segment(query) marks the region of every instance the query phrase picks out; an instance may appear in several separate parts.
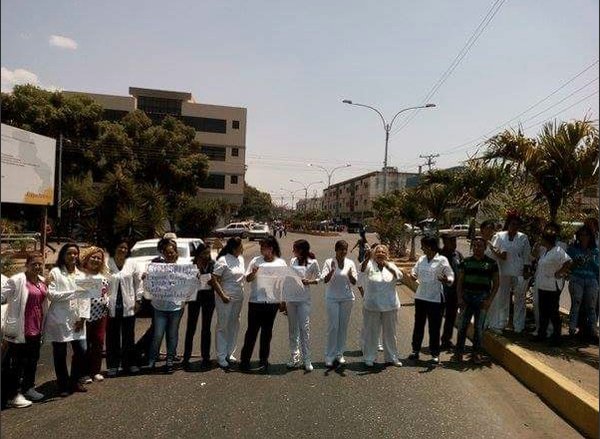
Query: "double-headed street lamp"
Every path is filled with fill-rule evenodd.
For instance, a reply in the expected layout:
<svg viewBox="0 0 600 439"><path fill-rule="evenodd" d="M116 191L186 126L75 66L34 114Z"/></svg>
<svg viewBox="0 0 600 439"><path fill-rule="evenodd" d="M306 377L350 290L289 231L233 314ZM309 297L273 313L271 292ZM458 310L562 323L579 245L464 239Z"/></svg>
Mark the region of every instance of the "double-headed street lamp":
<svg viewBox="0 0 600 439"><path fill-rule="evenodd" d="M329 188L331 185L331 181L333 173L337 170L349 167L352 165L349 163L344 164L346 165L339 166L332 169L328 169L322 166L316 164L310 163L309 162L307 166L311 167L315 167L325 171L328 177L328 183L327 187Z"/></svg>
<svg viewBox="0 0 600 439"><path fill-rule="evenodd" d="M294 202L296 193L297 193L304 190L305 189L299 189L294 191L282 188L280 188L281 191L289 194L291 198L291 206L292 210L295 210L295 206Z"/></svg>
<svg viewBox="0 0 600 439"><path fill-rule="evenodd" d="M392 128L393 124L396 119L398 115L406 111L417 109L428 108L432 108L436 106L435 104L431 103L424 105L405 108L397 112L392 119L390 123L387 122L381 111L371 106L357 103L355 103L350 100L344 99L346 100L341 101L346 104L363 107L370 109L376 112L380 117L382 121L385 132L385 150L383 170L383 194L387 193L386 192L387 186L387 174L388 152L388 145L390 132Z"/></svg>
<svg viewBox="0 0 600 439"><path fill-rule="evenodd" d="M288 180L291 182L297 183L303 186L305 193L305 199L309 198L308 197L308 190L310 186L317 184L324 184L324 182L322 180L309 183L310 184L305 184L299 181L292 179Z"/></svg>

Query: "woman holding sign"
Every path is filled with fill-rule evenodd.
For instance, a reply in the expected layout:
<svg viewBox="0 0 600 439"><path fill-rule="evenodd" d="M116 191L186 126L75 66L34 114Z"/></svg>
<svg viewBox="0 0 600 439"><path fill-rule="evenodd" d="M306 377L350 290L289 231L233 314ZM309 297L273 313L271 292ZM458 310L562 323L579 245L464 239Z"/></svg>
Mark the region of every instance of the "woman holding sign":
<svg viewBox="0 0 600 439"><path fill-rule="evenodd" d="M424 336L424 329L427 321L429 330L429 346L433 364L439 364L440 344L440 333L444 298L443 285L451 285L454 280L454 273L446 257L439 255L438 238L427 236L421 239L421 247L424 253L419 259L411 271L411 277L419 283L415 296L415 319L412 340L412 347L413 351L409 359L418 360Z"/></svg>
<svg viewBox="0 0 600 439"><path fill-rule="evenodd" d="M356 285L358 275L354 262L347 258L348 244L345 240L336 241L335 248L336 257L325 260L321 276L326 285L326 303L328 320L327 343L325 357L325 367L332 367L335 360L341 365L345 364L344 354L347 335L347 329L355 296L351 286Z"/></svg>
<svg viewBox="0 0 600 439"><path fill-rule="evenodd" d="M243 250L243 243L240 237L231 237L219 253L213 272L213 276L224 294L215 300L215 304L217 313L216 340L217 360L220 367L226 369L230 367L230 363L235 362L234 356L239 328L240 316L244 295L245 262L242 256Z"/></svg>
<svg viewBox="0 0 600 439"><path fill-rule="evenodd" d="M378 341L381 334L382 334L385 361L399 367L403 365L398 358L396 331L400 302L395 287L397 282L402 279L402 273L389 259L389 251L387 246L379 244L373 250L373 255L371 259L371 250L366 250L365 258L361 264L361 273L363 273L364 297L364 307L363 311L364 325L364 344L363 349L364 359L366 367L372 367L378 350Z"/></svg>
<svg viewBox="0 0 600 439"><path fill-rule="evenodd" d="M71 391L78 392L86 392L87 390L80 381L84 373L86 348L86 334L85 319L90 318L90 300L85 296L86 292L77 286L77 281L85 278L85 274L78 269L79 261L79 247L75 244L66 244L60 250L57 259L56 266L50 271L47 281L49 283L48 296L50 303L44 329L44 342L52 342L55 371L59 390L61 396L68 396ZM73 353L70 378L67 366L67 347L70 343Z"/></svg>
<svg viewBox="0 0 600 439"><path fill-rule="evenodd" d="M301 348L305 370L311 372L313 368L311 361L311 355L309 343L311 299L309 285L318 283L320 271L318 263L314 255L310 250L310 244L305 239L294 241L293 248L294 257L290 260L290 266L298 275L304 285L304 293L301 297L286 298L286 309L288 318L289 338L291 357L287 365L288 368L293 368L298 366L300 359L300 350Z"/></svg>
<svg viewBox="0 0 600 439"><path fill-rule="evenodd" d="M108 272L104 250L98 247L92 246L85 250L81 259L81 265L87 279L96 282L95 288L99 289L99 295L93 294L90 305L90 317L86 322L87 346L87 371L94 381L100 381L104 380L104 376L100 373L102 362L102 352L104 347L108 309L109 293L109 282L106 276Z"/></svg>
<svg viewBox="0 0 600 439"><path fill-rule="evenodd" d="M284 304L276 285L278 274L277 268L288 266L282 258L279 244L274 236L269 236L260 242L261 255L251 260L246 272L246 280L251 286L248 311L248 325L241 354L240 368L247 371L250 367L250 359L260 330L259 365L266 372L269 366L270 343L272 336L272 330L277 312L284 309Z"/></svg>

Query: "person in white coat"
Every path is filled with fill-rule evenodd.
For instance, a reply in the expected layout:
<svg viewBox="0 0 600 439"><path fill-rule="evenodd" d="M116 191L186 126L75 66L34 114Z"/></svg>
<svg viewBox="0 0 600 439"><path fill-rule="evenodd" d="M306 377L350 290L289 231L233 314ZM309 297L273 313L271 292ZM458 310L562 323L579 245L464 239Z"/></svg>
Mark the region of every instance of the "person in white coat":
<svg viewBox="0 0 600 439"><path fill-rule="evenodd" d="M310 341L310 318L311 304L310 285L318 283L320 272L318 263L314 255L310 250L310 245L308 241L301 239L294 242L293 247L294 256L290 261L290 266L298 275L302 279L305 294L291 301L286 301L286 311L288 319L289 339L291 356L287 366L289 368L294 368L298 366L300 362L300 353L304 364L305 370L311 372L313 368L311 360Z"/></svg>
<svg viewBox="0 0 600 439"><path fill-rule="evenodd" d="M115 241L109 249L108 269L111 295L110 293L108 305L109 313L107 325L106 344L107 377L115 377L120 369L134 375L140 371L136 363L135 352L135 313L139 307L142 299L143 293L141 278L141 268L132 260L128 258L130 253L129 241L126 237Z"/></svg>
<svg viewBox="0 0 600 439"><path fill-rule="evenodd" d="M531 248L527 235L518 231L522 221L517 214L508 214L505 230L496 234L492 240L492 247L501 251L497 254L500 272L499 289L491 305L487 319L489 328L494 332L498 333L505 329L508 324L511 300L511 292L514 293L513 327L515 332L519 333L523 331L525 324L525 300L531 274Z"/></svg>
<svg viewBox="0 0 600 439"><path fill-rule="evenodd" d="M364 299L363 311L364 323L364 340L363 353L365 365L369 368L373 366L377 354L380 334L382 337L385 362L398 367L403 366L398 357L398 353L396 332L400 302L395 288L397 283L402 280L402 273L389 259L389 251L386 245L379 244L373 249L371 258L371 250L366 251L365 258L361 264L360 270L363 275Z"/></svg>
<svg viewBox="0 0 600 439"><path fill-rule="evenodd" d="M326 285L325 297L328 323L325 362L326 367L332 368L335 360L341 365L345 364L344 352L346 347L347 331L355 296L352 288L357 282L358 274L354 262L347 258L348 244L345 240L338 240L335 245L336 256L325 261L321 274L321 278Z"/></svg>
<svg viewBox="0 0 600 439"><path fill-rule="evenodd" d="M245 264L243 256L243 241L238 237L231 237L220 251L213 272L213 277L219 284L224 294L215 300L215 306L217 314L216 337L217 363L220 367L226 369L236 360L233 354L235 353L240 323L240 315L243 303L244 295Z"/></svg>
<svg viewBox="0 0 600 439"><path fill-rule="evenodd" d="M47 287L42 276L43 270L43 257L41 253L31 253L26 257L25 272L16 274L7 280L6 284L2 286L1 300L2 304L7 304L7 322L3 332L4 338L8 343L8 373L4 381L10 406L19 408L31 406L32 401L38 401L44 398L43 394L35 390L35 378L40 352L43 324L43 320L47 310Z"/></svg>
<svg viewBox="0 0 600 439"><path fill-rule="evenodd" d="M56 265L50 272L47 278L49 283L48 296L50 303L44 327L44 342L52 342L54 365L60 396L66 396L71 392L86 392L87 390L80 381L84 373L86 349L86 333L85 320L90 317L90 298L81 298L82 290L76 285L76 280L85 278L85 274L79 270L79 247L75 244L65 244L59 252ZM70 343L73 352L70 377L67 366L67 347Z"/></svg>

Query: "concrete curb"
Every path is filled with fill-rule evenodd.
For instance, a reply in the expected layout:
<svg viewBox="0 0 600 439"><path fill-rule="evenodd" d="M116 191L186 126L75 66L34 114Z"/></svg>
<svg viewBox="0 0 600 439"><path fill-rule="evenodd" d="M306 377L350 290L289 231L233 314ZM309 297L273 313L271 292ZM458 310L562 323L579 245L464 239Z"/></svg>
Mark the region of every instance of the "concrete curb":
<svg viewBox="0 0 600 439"><path fill-rule="evenodd" d="M561 374L552 369L536 358L525 349L514 344L504 337L485 332L483 338L483 346L490 355L531 390L537 394L549 405L587 437L592 438L599 438L599 399L582 388ZM409 270L405 267L400 267L404 275L403 284L414 292L417 284L408 276Z"/></svg>

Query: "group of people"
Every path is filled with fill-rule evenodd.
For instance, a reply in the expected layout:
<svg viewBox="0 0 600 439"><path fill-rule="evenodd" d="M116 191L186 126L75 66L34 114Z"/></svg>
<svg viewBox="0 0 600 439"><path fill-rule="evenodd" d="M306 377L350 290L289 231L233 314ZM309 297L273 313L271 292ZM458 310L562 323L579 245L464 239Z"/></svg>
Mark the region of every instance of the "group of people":
<svg viewBox="0 0 600 439"><path fill-rule="evenodd" d="M9 303L3 337L8 343L6 362L10 377L6 382L11 406L26 407L44 398L34 387L41 342L52 343L56 379L61 396L87 391L86 384L122 373L137 374L142 366L152 372L161 358L160 348L166 336L165 372L172 372L176 358L180 321L187 306L187 316L182 367L189 371L194 339L201 315L200 347L202 368L211 366L212 318L216 310L216 361L223 370L237 363L240 370L247 371L258 338L259 368L268 370L273 325L279 312L287 315L290 355L287 367L313 371L310 343L311 285L324 282L327 320L327 336L324 358L326 368L344 364L348 327L357 289L363 300L361 345L365 367L373 367L379 350L388 364L402 366L397 344L397 326L400 303L395 285L403 281L403 272L391 261L388 248L383 244L368 245L365 234L360 234L358 266L348 257L348 242L336 241L333 255L320 266L306 239L293 242L293 257L288 263L282 257L278 240L272 235L260 241L260 255L245 263L242 238L230 238L213 261L209 245L202 243L194 250L193 263L198 267L198 281L187 300L157 300L148 295L144 286L148 269L129 258L129 240L117 239L107 250L94 246L81 250L75 243L62 246L55 266L44 279L42 254L31 253L26 260L25 271L7 279L2 288L2 303ZM597 232L585 226L578 230L575 241L565 250L559 239L559 227L551 223L543 229L541 242L531 249L527 236L519 232L520 218L510 215L503 232L495 233L495 223L486 220L472 241L473 256L465 257L456 250L456 238L445 236L442 250L436 237L425 236L421 240L422 254L408 275L417 283L411 360L419 359L427 323L431 361L437 365L442 350L454 349L454 361L463 361L467 328L474 317L473 361L480 362L481 333L486 326L495 331L506 329L512 292L514 299L514 331L523 331L525 318L525 292L535 271L535 307L539 320L536 337L557 343L560 339L559 299L565 277L569 274L573 305L583 304L572 312L570 328L577 328L579 308L583 310L590 331L597 331L598 265ZM285 299L268 290L268 284L259 282L261 271L273 267L290 267L302 282L304 294ZM158 242L159 255L150 264L182 264L176 241L169 235ZM248 319L239 361L235 357L245 292L248 288ZM152 318L150 327L136 344L135 339L136 319L145 314ZM103 286L99 297L88 298L85 279L94 279ZM458 308L461 312L456 347L451 343ZM102 357L106 340L106 373L101 373ZM67 367L67 349L70 344L72 353L71 370Z"/></svg>

